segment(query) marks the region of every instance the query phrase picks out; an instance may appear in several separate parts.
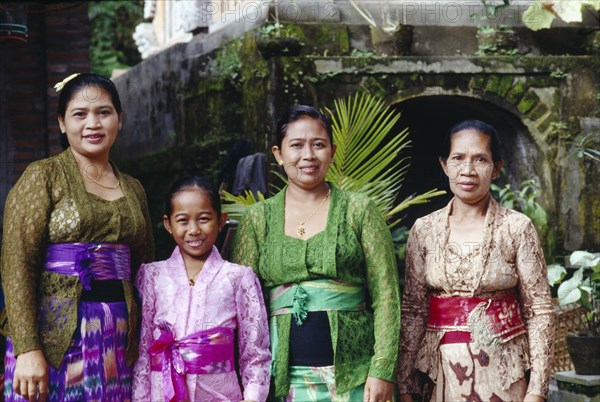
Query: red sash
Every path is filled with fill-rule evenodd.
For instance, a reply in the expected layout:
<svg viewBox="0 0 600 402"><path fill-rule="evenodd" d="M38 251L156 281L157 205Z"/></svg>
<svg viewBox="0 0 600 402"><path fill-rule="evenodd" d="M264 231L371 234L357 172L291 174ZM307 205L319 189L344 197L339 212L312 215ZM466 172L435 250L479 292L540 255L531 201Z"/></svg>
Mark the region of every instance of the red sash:
<svg viewBox="0 0 600 402"><path fill-rule="evenodd" d="M434 294L429 295L430 309L427 330L446 332L440 343L444 344L451 343L468 343L473 341L473 337L485 333L487 338L493 338L501 342L505 342L525 333L526 329L521 316L519 305L514 292L503 292L490 298L453 296L449 297L440 297ZM476 339L489 343L493 339Z"/></svg>

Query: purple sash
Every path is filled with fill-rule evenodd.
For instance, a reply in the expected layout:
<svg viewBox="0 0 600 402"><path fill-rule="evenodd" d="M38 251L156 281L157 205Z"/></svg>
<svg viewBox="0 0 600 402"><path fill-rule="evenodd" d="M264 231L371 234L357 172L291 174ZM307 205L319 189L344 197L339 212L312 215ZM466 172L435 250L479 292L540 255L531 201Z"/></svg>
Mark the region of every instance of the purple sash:
<svg viewBox="0 0 600 402"><path fill-rule="evenodd" d="M72 276L78 276L85 290L91 290L91 280L130 280L131 271L129 246L125 244L113 243L63 243L48 245L44 267L46 271Z"/></svg>
<svg viewBox="0 0 600 402"><path fill-rule="evenodd" d="M164 398L166 402L188 400L187 388L185 382L186 373L195 374L212 374L229 372L234 370L234 333L231 328L221 327L216 327L210 329L197 332L179 339L174 339L172 332L163 331L158 339L153 342L149 350L151 357L151 371L162 371Z"/></svg>

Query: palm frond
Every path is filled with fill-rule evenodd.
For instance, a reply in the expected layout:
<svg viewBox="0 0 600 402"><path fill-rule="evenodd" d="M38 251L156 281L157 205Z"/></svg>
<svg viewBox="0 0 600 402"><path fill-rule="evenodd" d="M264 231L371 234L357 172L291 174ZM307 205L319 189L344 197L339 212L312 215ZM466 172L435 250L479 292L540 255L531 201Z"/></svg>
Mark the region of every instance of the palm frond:
<svg viewBox="0 0 600 402"><path fill-rule="evenodd" d="M400 114L384 104L383 100L365 93L358 93L346 99L335 100L333 110L327 109L332 121L334 141L337 147L334 162L329 171L327 179L342 189L366 194L377 206L388 221L396 214L411 205L428 202L428 199L446 193L443 191L432 190L424 194L410 196L394 208L394 203L410 163L408 155L400 159L399 155L410 148L410 141L408 137L408 129L404 129L397 133L392 133L400 118ZM398 219L389 226L392 227L401 221Z"/></svg>
<svg viewBox="0 0 600 402"><path fill-rule="evenodd" d="M252 191L246 190L243 194L237 195L232 194L226 191L220 192L223 203L222 210L227 213L230 219L238 220L241 218L247 207L265 199L264 195L259 190L257 198Z"/></svg>

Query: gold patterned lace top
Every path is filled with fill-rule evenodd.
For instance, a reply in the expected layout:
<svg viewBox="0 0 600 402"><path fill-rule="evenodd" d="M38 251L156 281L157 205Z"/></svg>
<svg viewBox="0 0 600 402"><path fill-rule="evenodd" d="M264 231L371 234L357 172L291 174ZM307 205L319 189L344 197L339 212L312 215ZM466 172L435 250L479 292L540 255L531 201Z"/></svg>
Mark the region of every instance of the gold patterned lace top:
<svg viewBox="0 0 600 402"><path fill-rule="evenodd" d="M42 269L47 243L96 242L115 242L129 244L133 276L142 262L150 262L153 257L153 240L145 193L140 183L135 179L119 172L114 163L112 166L118 179L122 183L123 197L113 201L108 201L86 191L82 178L72 152L68 149L59 155L32 163L26 170L9 193L5 207L1 274L5 298L7 322L2 323L14 343L15 355L37 349L42 349L49 363L57 368L68 347L77 323L77 306L83 288L77 277L47 272ZM137 313L130 282L124 280L124 289L129 312L129 328L137 328ZM131 331L127 352L129 361L134 359L137 352L135 331Z"/></svg>
<svg viewBox="0 0 600 402"><path fill-rule="evenodd" d="M527 328L527 333L505 343L494 352L490 359L497 363L499 372L497 386L507 389L512 383L524 377L527 370L531 370L530 380L527 393L547 397L550 378L554 339L554 316L543 253L535 228L529 218L523 214L504 208L491 198L485 218L483 237L479 245L475 245L466 251L448 243L450 233L449 221L453 200L444 208L417 220L411 230L407 244L406 279L402 308L402 325L397 379L400 393L418 392L418 371L426 372L435 382L440 361L439 342L444 333L425 331L428 315L428 296L431 291L439 295L485 296L498 292L514 290L520 302L521 313Z"/></svg>

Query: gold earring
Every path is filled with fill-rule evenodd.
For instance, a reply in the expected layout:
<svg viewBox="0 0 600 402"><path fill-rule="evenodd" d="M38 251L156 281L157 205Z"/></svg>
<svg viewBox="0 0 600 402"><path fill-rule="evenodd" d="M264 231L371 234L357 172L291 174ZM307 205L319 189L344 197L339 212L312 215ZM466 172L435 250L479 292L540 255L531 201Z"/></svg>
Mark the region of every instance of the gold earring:
<svg viewBox="0 0 600 402"><path fill-rule="evenodd" d="M278 161L278 165L281 166L283 166L283 162L282 161Z"/></svg>

